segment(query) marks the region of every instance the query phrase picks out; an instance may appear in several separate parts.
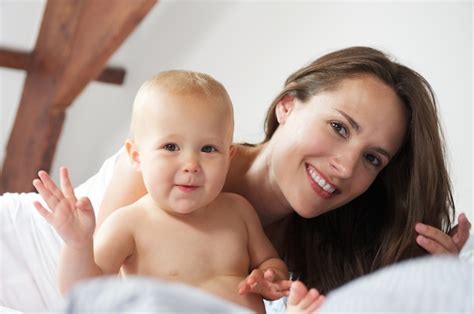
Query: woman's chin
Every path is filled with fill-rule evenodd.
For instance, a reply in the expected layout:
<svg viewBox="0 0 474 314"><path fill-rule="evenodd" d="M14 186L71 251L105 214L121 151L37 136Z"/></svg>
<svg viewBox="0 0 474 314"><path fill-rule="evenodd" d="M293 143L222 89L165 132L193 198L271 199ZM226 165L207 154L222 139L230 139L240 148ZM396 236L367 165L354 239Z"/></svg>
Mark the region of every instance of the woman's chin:
<svg viewBox="0 0 474 314"><path fill-rule="evenodd" d="M334 209L332 208L321 208L321 206L314 205L309 205L298 204L298 205L293 207L293 209L297 214L303 218L309 219L314 218L332 210Z"/></svg>

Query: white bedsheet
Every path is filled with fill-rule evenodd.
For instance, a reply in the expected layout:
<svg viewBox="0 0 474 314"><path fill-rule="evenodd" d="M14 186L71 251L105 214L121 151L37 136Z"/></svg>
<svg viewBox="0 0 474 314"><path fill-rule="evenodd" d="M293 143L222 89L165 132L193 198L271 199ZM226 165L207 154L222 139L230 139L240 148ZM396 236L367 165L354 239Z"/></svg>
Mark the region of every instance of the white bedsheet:
<svg viewBox="0 0 474 314"><path fill-rule="evenodd" d="M0 197L0 306L6 307L24 312L41 312L53 307L62 299L57 287L56 274L59 253L62 241L51 227L37 212L32 204L34 200L42 201L40 196L35 193L6 193ZM106 187L111 177L114 165L120 151L113 156L106 160L97 174L93 176L75 190L78 197L86 195L90 198L95 209L99 208Z"/></svg>

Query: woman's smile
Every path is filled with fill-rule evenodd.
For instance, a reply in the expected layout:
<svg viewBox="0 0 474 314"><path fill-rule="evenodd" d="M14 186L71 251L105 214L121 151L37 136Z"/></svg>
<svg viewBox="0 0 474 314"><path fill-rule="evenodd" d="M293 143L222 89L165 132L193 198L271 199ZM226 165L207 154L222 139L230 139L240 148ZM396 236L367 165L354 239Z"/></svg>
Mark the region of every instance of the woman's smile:
<svg viewBox="0 0 474 314"><path fill-rule="evenodd" d="M324 198L328 198L335 194L339 192L338 188L333 184L329 182L329 181L324 175L320 173L312 166L308 164L306 164L306 166L307 172L310 178L310 183L311 181L312 185L317 185L313 188L317 188L318 195L320 191L323 192Z"/></svg>

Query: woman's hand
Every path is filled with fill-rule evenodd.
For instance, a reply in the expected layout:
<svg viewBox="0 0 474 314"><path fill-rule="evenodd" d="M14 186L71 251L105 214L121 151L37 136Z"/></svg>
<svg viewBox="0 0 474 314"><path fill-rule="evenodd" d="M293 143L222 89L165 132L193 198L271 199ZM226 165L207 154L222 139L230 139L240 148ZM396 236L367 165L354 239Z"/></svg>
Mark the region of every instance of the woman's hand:
<svg viewBox="0 0 474 314"><path fill-rule="evenodd" d="M60 170L60 181L61 189L59 189L49 175L44 170L38 173L39 179L33 180L33 184L49 207L51 211L47 210L40 202L34 202L34 205L38 212L45 218L48 223L52 225L68 246L79 247L83 245L89 244L92 238L95 226L95 215L91 204L89 198L82 198L77 200L66 168L62 167Z"/></svg>
<svg viewBox="0 0 474 314"><path fill-rule="evenodd" d="M297 280L292 283L288 300L287 308L285 313L289 314L294 313L315 313L316 310L320 308L325 299L325 296L320 294L318 290L313 288L309 289L300 281Z"/></svg>
<svg viewBox="0 0 474 314"><path fill-rule="evenodd" d="M462 248L463 248L469 237L469 231L471 227L471 224L463 212L458 218L458 225L456 226L447 234L440 230L434 227L420 223L416 223L415 229L419 234L416 239L417 243L431 254L453 254L458 255Z"/></svg>
<svg viewBox="0 0 474 314"><path fill-rule="evenodd" d="M238 289L239 287L239 294L254 293L261 295L264 298L268 300L275 300L280 298L284 296L288 296L290 287L292 282L291 280L279 280L276 275L274 271L270 269L263 271L259 269L254 269L248 277L239 283Z"/></svg>

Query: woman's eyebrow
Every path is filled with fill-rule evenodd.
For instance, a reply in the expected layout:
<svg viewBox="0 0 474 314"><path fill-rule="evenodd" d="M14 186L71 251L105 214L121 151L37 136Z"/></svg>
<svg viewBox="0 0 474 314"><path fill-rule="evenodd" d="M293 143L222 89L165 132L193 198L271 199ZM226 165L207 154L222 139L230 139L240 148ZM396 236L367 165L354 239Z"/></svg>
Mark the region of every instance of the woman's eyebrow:
<svg viewBox="0 0 474 314"><path fill-rule="evenodd" d="M384 149L380 147L375 147L374 150L380 154L381 154L387 157L389 161L390 159L391 161L391 154L389 153Z"/></svg>
<svg viewBox="0 0 474 314"><path fill-rule="evenodd" d="M338 112L346 118L352 127L353 128L358 132L362 129L361 128L359 124L350 116L346 113L338 109L335 110Z"/></svg>

